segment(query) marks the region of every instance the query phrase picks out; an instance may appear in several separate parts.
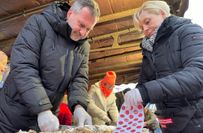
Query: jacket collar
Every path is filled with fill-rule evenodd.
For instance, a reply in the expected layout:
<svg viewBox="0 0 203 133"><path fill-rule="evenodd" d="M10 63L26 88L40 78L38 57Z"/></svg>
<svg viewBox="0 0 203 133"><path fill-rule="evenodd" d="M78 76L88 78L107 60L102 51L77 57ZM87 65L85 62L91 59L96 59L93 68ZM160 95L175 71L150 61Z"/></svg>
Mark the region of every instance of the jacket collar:
<svg viewBox="0 0 203 133"><path fill-rule="evenodd" d="M165 37L169 36L176 30L182 26L182 25L191 23L191 20L185 18L174 16L173 15L168 17L163 21L163 22L160 27L158 31L157 36L155 40L156 41L158 41L161 37Z"/></svg>

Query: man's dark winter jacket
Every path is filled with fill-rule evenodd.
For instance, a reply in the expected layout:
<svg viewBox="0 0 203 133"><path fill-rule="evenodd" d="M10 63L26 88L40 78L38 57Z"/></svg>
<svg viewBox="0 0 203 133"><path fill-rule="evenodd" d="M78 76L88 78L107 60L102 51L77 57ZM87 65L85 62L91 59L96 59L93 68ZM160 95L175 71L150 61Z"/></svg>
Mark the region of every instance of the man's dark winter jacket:
<svg viewBox="0 0 203 133"><path fill-rule="evenodd" d="M11 55L11 70L3 89L0 92L0 132L17 132L19 129L26 130L33 128L37 125L37 113L50 109L55 112L57 109L66 89L69 94L69 105L72 110L75 104L80 104L86 109L87 103L87 96L88 74L88 67L89 51L90 47L88 42L84 40L77 42L73 41L69 37L71 30L69 26L66 22L66 14L69 8L70 7L66 4L55 3L44 10L42 14L34 15L29 18L22 30L19 34L13 47Z"/></svg>
<svg viewBox="0 0 203 133"><path fill-rule="evenodd" d="M161 115L170 117L176 113L182 110L181 108L186 107L190 105L190 103L195 106L197 100L203 99L203 29L196 24L192 24L190 20L173 16L170 16L164 20L158 31L153 47L153 51L151 52L143 48L143 57L142 68L138 87L142 96L144 102L147 103L147 102L156 103L158 111ZM191 115L190 120L196 110L192 110L188 112ZM191 103L191 102L195 101L195 104ZM201 107L203 108L203 104Z"/></svg>

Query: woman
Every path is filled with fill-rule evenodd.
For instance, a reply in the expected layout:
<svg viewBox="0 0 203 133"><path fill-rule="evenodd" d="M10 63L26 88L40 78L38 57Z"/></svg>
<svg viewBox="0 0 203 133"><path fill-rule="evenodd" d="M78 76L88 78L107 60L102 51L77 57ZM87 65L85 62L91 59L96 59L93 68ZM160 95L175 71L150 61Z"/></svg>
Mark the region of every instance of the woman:
<svg viewBox="0 0 203 133"><path fill-rule="evenodd" d="M164 132L169 133L203 133L203 56L203 29L199 26L195 24L192 24L190 20L170 15L170 10L168 5L162 1L146 1L134 15L134 22L136 27L142 30L145 36L141 44L143 51L143 55L142 68L138 84L136 88L126 93L124 97L125 103L129 106L136 106L139 102L148 103L146 102L156 103L157 109L156 113L162 125Z"/></svg>

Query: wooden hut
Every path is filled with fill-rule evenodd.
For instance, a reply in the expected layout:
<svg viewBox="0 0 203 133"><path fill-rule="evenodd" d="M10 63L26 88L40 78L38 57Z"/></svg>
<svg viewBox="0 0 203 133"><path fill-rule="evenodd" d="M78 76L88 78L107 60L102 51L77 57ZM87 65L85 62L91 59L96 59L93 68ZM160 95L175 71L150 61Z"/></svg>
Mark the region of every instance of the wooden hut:
<svg viewBox="0 0 203 133"><path fill-rule="evenodd" d="M89 63L89 72L90 84L102 79L106 71L113 70L117 73L118 78L116 83L119 84L123 83L136 82L139 74L141 61L142 57L141 52L139 45L141 40L143 37L142 33L136 30L133 25L132 16L145 0L96 0L100 7L101 13L101 17L99 22L89 36L89 40L91 44L91 49ZM29 16L36 13L40 13L44 8L55 0L1 0L0 3L0 49L7 53L9 56L11 47L17 35L21 29L24 23ZM68 0L70 3L74 0Z"/></svg>

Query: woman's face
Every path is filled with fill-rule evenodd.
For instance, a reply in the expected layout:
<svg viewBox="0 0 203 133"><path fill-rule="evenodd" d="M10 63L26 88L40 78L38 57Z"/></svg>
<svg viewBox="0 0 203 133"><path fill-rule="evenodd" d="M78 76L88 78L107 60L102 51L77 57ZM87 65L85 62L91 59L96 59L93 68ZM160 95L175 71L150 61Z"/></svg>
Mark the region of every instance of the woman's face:
<svg viewBox="0 0 203 133"><path fill-rule="evenodd" d="M153 12L153 14L151 11L151 13L148 11L142 11L139 18L139 24L141 25L139 25L143 32L146 37L150 37L154 34L156 29L160 26L164 19L166 18L164 12L161 12L161 11L158 13Z"/></svg>

